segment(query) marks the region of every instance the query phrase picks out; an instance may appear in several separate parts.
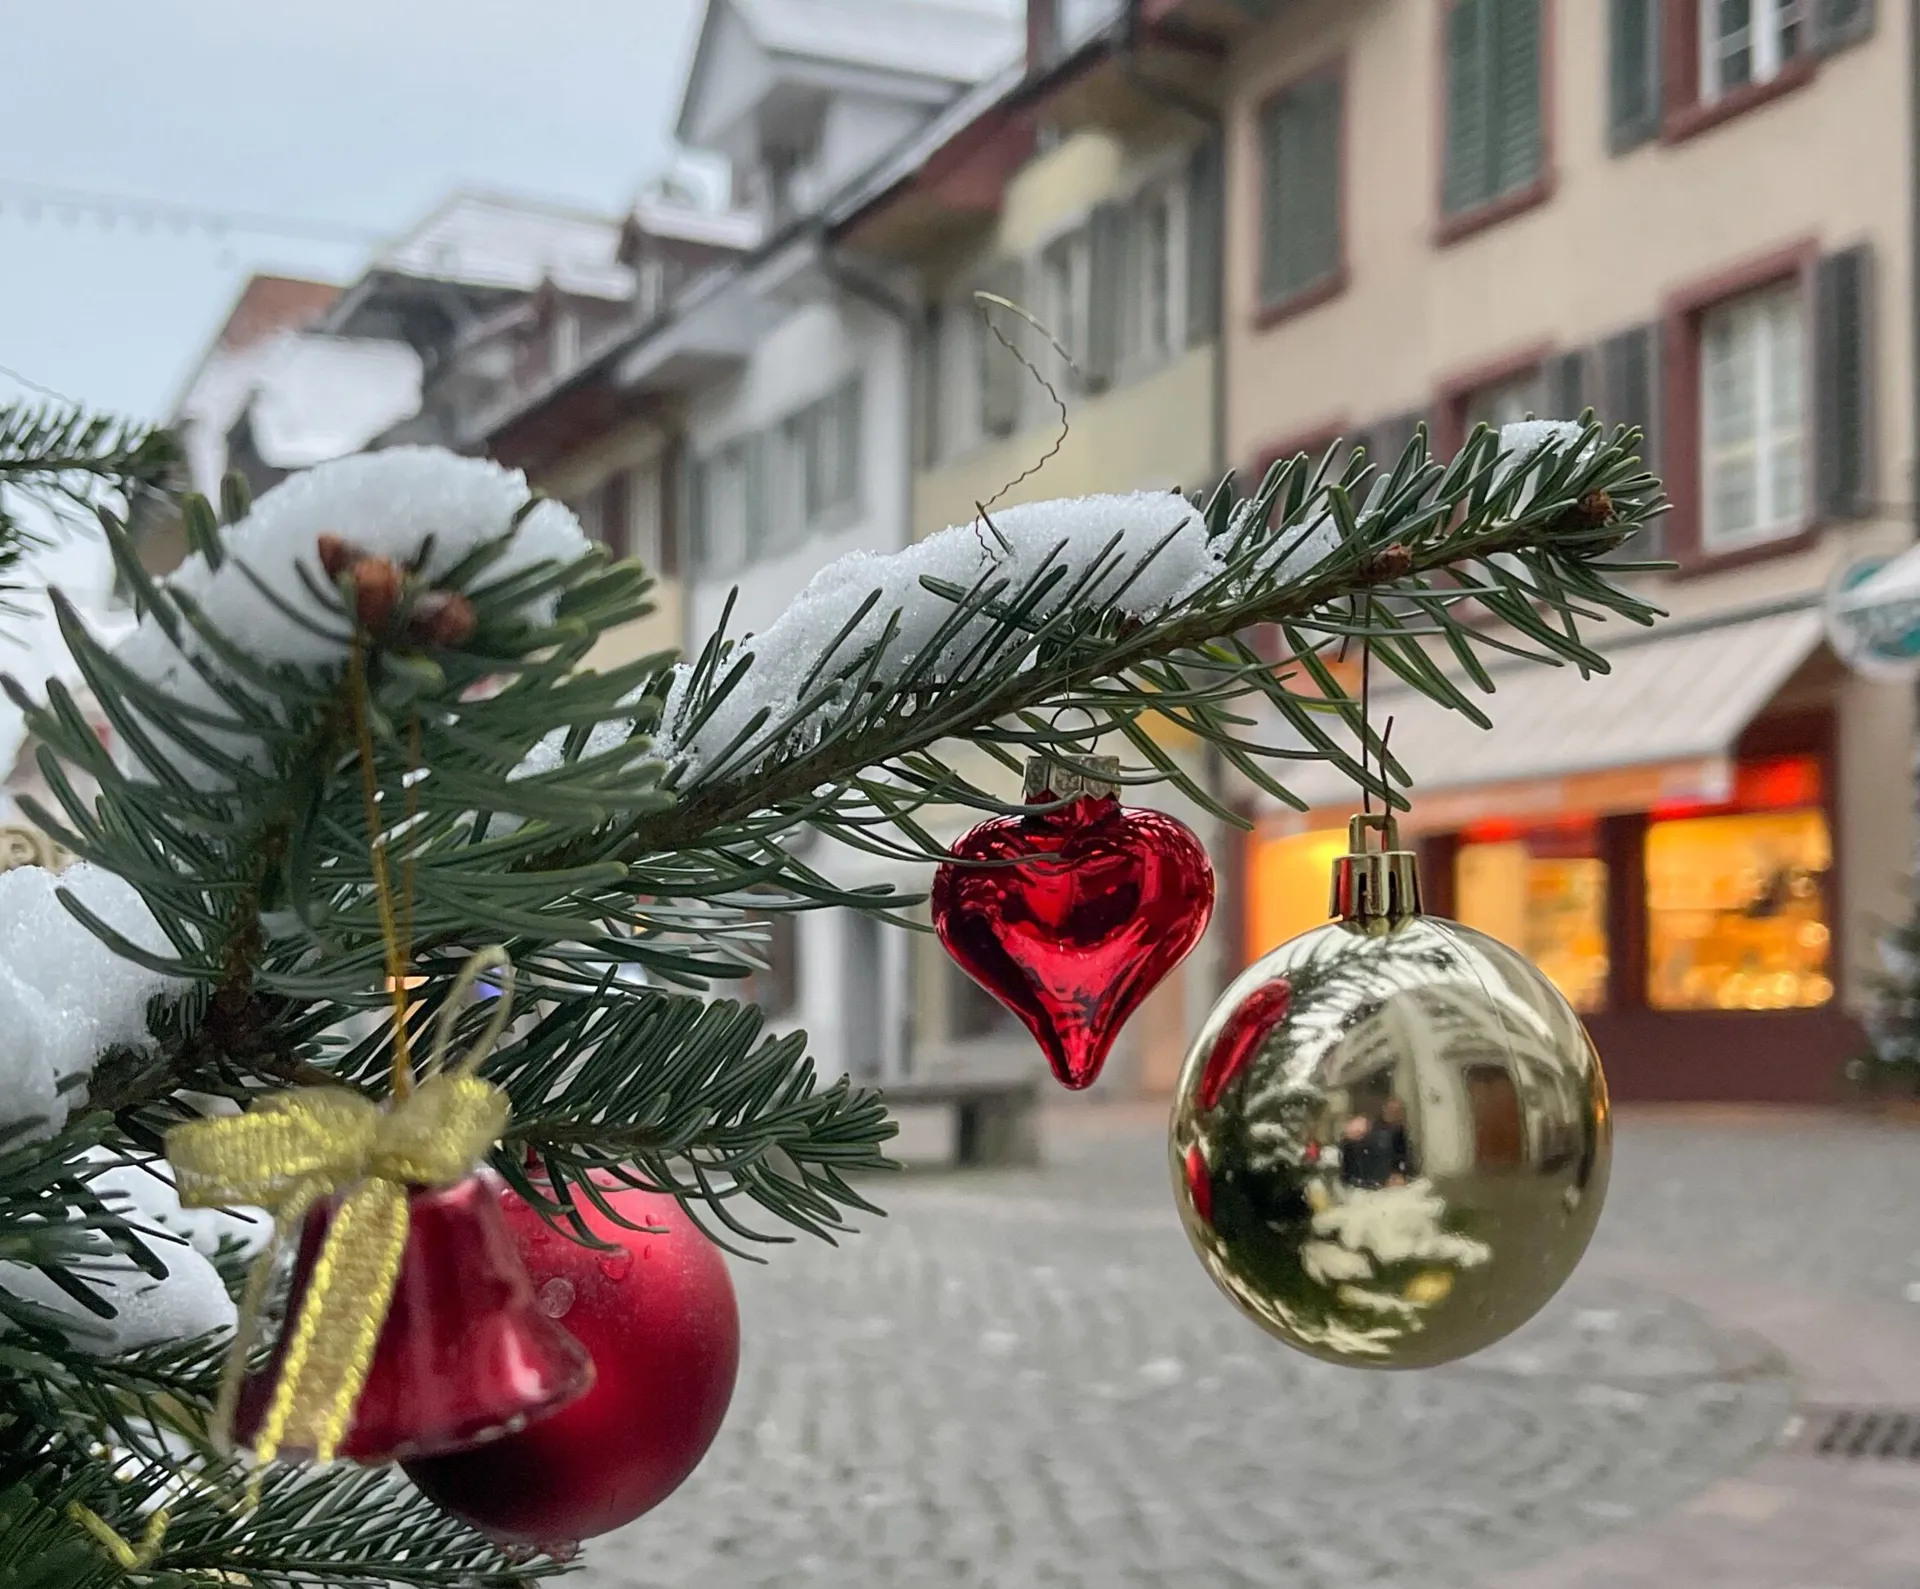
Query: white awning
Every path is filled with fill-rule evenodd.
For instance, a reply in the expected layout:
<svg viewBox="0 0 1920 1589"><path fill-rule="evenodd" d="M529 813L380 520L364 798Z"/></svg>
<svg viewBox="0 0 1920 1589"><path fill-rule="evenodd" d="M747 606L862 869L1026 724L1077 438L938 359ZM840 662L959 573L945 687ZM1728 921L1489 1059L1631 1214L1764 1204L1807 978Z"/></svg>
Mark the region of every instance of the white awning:
<svg viewBox="0 0 1920 1589"><path fill-rule="evenodd" d="M1487 730L1407 688L1375 689L1370 711L1377 726L1392 718L1391 750L1412 778L1412 827L1435 828L1481 815L1518 816L1554 810L1626 811L1669 800L1725 800L1732 790L1732 752L1740 735L1823 640L1822 615L1809 608L1634 635L1597 647L1611 666L1608 674L1584 676L1576 669L1515 661L1493 669L1493 694L1466 691L1493 721ZM1357 791L1348 779L1322 762L1281 781L1316 810L1353 806Z"/></svg>

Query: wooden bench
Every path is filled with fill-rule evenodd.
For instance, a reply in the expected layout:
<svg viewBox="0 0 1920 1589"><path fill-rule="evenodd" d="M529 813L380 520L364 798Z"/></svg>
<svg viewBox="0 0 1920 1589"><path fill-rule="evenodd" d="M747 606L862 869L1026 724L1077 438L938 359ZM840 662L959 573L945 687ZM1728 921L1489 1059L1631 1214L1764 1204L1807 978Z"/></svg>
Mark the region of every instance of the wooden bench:
<svg viewBox="0 0 1920 1589"><path fill-rule="evenodd" d="M880 1088L891 1109L948 1109L954 1118L952 1162L963 1167L1005 1166L1036 1167L1041 1159L1039 1121L1040 1083L1037 1077L933 1077L886 1081Z"/></svg>

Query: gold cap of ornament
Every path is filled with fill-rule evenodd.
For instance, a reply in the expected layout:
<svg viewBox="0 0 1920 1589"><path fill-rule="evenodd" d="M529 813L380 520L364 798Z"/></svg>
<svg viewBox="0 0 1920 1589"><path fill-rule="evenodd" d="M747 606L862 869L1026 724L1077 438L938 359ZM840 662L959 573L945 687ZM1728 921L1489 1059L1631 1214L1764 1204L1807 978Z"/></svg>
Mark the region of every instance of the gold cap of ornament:
<svg viewBox="0 0 1920 1589"><path fill-rule="evenodd" d="M1098 798L1117 795L1120 760L1117 756L1094 755L1077 758L1071 764L1046 756L1030 757L1025 766L1023 798L1027 803L1067 801L1083 797Z"/></svg>
<svg viewBox="0 0 1920 1589"><path fill-rule="evenodd" d="M1349 822L1349 853L1333 863L1330 913L1338 919L1371 927L1390 927L1423 913L1417 855L1401 847L1397 821L1391 813L1355 815Z"/></svg>

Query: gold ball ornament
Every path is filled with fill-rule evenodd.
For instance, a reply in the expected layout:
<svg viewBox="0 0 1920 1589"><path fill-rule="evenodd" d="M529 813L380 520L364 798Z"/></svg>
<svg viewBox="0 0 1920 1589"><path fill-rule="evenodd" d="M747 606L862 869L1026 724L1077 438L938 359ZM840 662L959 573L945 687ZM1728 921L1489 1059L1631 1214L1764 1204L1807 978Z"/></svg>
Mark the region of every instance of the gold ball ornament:
<svg viewBox="0 0 1920 1589"><path fill-rule="evenodd" d="M1169 1133L1176 1202L1205 1269L1242 1311L1273 1335L1316 1358L1357 1367L1420 1368L1455 1360L1489 1346L1528 1320L1557 1292L1582 1257L1600 1216L1611 1160L1611 1122L1601 1063L1577 1015L1543 974L1520 953L1468 927L1421 913L1415 857L1399 848L1392 818L1354 818L1350 854L1334 864L1334 920L1271 951L1230 985L1186 1056Z"/></svg>

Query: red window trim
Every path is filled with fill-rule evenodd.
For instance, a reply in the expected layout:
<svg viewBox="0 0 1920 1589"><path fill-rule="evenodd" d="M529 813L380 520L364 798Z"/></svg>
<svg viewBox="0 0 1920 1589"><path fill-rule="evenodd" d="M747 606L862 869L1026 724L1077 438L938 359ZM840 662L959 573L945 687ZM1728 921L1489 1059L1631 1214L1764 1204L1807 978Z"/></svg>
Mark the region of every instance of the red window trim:
<svg viewBox="0 0 1920 1589"><path fill-rule="evenodd" d="M1808 47L1769 81L1746 85L1710 102L1700 99L1700 0L1663 0L1661 49L1665 64L1664 101L1660 138L1664 144L1682 142L1780 98L1810 82L1817 75L1818 61L1809 39ZM1811 33L1812 18L1809 14L1806 25Z"/></svg>
<svg viewBox="0 0 1920 1589"><path fill-rule="evenodd" d="M1806 548L1816 538L1820 522L1810 499L1807 520L1793 534L1722 552L1707 552L1702 545L1703 519L1700 393L1700 328L1705 312L1736 297L1786 282L1799 282L1810 310L1819 248L1816 238L1804 238L1686 285L1669 296L1663 308L1661 390L1663 422L1662 454L1669 507L1667 552L1679 566L1673 577L1684 578L1768 560ZM1806 390L1812 411L1814 344L1813 315L1808 313Z"/></svg>
<svg viewBox="0 0 1920 1589"><path fill-rule="evenodd" d="M1435 221L1432 233L1433 247L1444 248L1549 202L1557 189L1555 124L1557 105L1555 0L1540 0L1539 100L1541 145L1539 174L1532 183L1467 210L1448 213L1445 202L1448 97L1446 32L1451 13L1462 0L1444 0L1436 9L1436 94L1434 115L1436 159L1434 174Z"/></svg>
<svg viewBox="0 0 1920 1589"><path fill-rule="evenodd" d="M1255 226L1252 231L1254 328L1261 331L1326 304L1346 291L1351 281L1348 229L1351 172L1350 137L1351 124L1349 54L1344 51L1303 72L1293 74L1269 89L1254 106L1255 165L1261 176ZM1271 301L1262 297L1266 186L1264 166L1265 150L1259 133L1268 109L1285 94L1327 77L1337 82L1339 106L1336 133L1335 206L1336 262L1332 273Z"/></svg>
<svg viewBox="0 0 1920 1589"><path fill-rule="evenodd" d="M1303 453L1315 460L1337 442L1350 438L1354 427L1344 414L1340 419L1325 421L1292 433L1258 448L1253 455L1247 479L1256 486L1274 462Z"/></svg>
<svg viewBox="0 0 1920 1589"><path fill-rule="evenodd" d="M1438 383L1433 409L1432 451L1436 458L1451 458L1466 441L1466 415L1475 396L1485 390L1542 370L1557 350L1557 345L1549 340L1526 347L1487 362L1450 374Z"/></svg>

